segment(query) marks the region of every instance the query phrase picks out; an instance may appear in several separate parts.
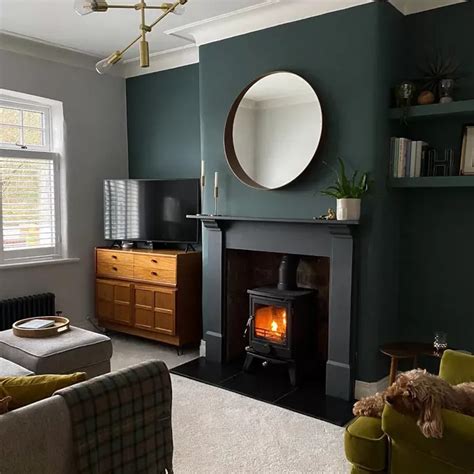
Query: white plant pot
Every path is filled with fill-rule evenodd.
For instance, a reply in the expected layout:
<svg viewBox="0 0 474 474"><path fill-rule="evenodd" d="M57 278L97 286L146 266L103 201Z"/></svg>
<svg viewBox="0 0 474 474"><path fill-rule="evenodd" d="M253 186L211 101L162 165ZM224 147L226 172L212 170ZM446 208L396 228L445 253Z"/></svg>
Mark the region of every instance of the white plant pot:
<svg viewBox="0 0 474 474"><path fill-rule="evenodd" d="M359 220L361 213L361 199L337 199L337 220Z"/></svg>

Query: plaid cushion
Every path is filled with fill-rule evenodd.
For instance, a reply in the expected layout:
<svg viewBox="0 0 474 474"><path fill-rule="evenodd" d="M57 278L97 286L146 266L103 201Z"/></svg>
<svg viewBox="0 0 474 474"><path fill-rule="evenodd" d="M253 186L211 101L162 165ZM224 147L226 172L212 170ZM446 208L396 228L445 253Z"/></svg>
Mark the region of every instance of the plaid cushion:
<svg viewBox="0 0 474 474"><path fill-rule="evenodd" d="M158 361L149 361L119 371L97 377L56 392L65 399L70 412L78 473L97 474L114 473L112 474L159 473L172 472L173 446L171 420L171 383L169 373L165 363Z"/></svg>

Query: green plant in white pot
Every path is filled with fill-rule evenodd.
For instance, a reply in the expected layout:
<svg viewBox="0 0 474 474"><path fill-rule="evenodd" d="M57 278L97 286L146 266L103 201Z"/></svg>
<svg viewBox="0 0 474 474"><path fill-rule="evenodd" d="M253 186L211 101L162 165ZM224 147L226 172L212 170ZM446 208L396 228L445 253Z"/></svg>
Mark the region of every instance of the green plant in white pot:
<svg viewBox="0 0 474 474"><path fill-rule="evenodd" d="M337 213L336 211L337 220L359 220L361 212L361 198L369 191L369 184L368 173L361 173L355 170L351 178L347 177L344 163L342 159L338 158L339 166L339 170L335 170L336 177L336 181L334 185L330 186L325 190L320 193L336 198L337 202Z"/></svg>

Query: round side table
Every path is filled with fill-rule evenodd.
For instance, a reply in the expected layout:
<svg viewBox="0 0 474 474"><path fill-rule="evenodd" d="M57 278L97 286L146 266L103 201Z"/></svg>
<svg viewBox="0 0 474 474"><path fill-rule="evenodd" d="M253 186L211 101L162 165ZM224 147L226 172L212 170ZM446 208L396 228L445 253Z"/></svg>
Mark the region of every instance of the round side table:
<svg viewBox="0 0 474 474"><path fill-rule="evenodd" d="M391 358L389 380L389 385L392 385L396 378L398 366L398 361L401 359L413 359L413 368L417 368L419 355L425 355L440 358L445 350L436 351L432 344L416 342L398 342L396 343L391 343L380 346L380 351Z"/></svg>

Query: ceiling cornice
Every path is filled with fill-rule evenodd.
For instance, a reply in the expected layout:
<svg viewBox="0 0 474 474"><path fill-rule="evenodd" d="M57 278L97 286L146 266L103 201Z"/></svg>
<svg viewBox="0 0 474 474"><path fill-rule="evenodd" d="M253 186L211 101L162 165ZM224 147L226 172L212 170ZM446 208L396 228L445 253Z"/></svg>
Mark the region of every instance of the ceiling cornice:
<svg viewBox="0 0 474 474"><path fill-rule="evenodd" d="M316 1L296 0L262 0L262 2L249 7L166 31L166 33L185 39L189 44L182 47L160 52L150 55L150 68L139 68L138 58L128 60L111 71L112 75L128 78L179 67L199 62L199 46L292 22L365 4L372 3L377 0L320 0ZM95 63L100 59L86 53L56 45L32 38L25 37L0 30L0 49L95 71ZM389 0L392 5L406 15L464 2L468 0L406 0Z"/></svg>
<svg viewBox="0 0 474 474"><path fill-rule="evenodd" d="M95 70L95 64L100 58L87 54L83 52L55 45L41 40L24 37L19 35L3 31L0 31L0 49L33 57L91 70Z"/></svg>
<svg viewBox="0 0 474 474"><path fill-rule="evenodd" d="M328 0L310 1L266 0L259 4L233 12L165 31L165 33L185 39L199 46L211 43L292 22L348 8L373 2L375 0Z"/></svg>
<svg viewBox="0 0 474 474"><path fill-rule="evenodd" d="M468 0L400 0L389 0L390 3L402 13L405 15L409 15L419 13L426 11L448 6L460 3L464 3Z"/></svg>
<svg viewBox="0 0 474 474"><path fill-rule="evenodd" d="M199 48L193 44L182 47L156 53L150 54L150 66L147 68L141 68L139 64L139 58L131 59L127 60L122 64L118 66L119 72L125 78L133 77L176 68L197 63L199 62Z"/></svg>

